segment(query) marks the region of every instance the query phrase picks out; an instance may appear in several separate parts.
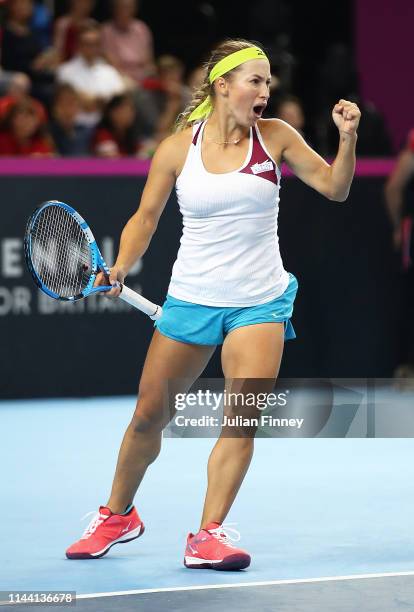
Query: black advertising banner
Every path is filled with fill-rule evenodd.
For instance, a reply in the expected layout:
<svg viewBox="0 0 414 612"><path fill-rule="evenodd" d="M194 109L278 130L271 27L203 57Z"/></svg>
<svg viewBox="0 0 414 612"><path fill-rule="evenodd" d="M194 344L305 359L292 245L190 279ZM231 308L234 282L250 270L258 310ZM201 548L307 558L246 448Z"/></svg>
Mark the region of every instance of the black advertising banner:
<svg viewBox="0 0 414 612"><path fill-rule="evenodd" d="M121 301L93 296L74 304L55 301L39 292L25 268L22 245L26 221L33 209L46 200L57 199L72 205L88 221L107 262L113 263L122 227L137 207L146 177L118 176L24 176L2 177L0 181L2 195L0 231L0 398L135 394L153 328L153 322ZM280 245L285 268L295 274L299 282L293 321L298 339L286 344L281 375L295 377L335 376L340 377L373 377L390 376L394 365L395 333L398 316L398 266L392 251L390 233L382 198L383 178L355 178L349 200L345 203L330 202L296 179L282 180L279 222ZM178 250L182 224L174 192L165 208L157 230L146 253L129 274L128 285L155 303L164 302L173 263ZM222 375L218 349L204 374L213 377Z"/></svg>
<svg viewBox="0 0 414 612"><path fill-rule="evenodd" d="M76 208L89 223L106 261L111 265L115 257L123 225L137 208L145 181L145 177L67 177L63 178L43 177L27 177L5 178L0 179L2 191L3 215L0 232L0 325L2 332L0 351L0 397L64 396L132 393L136 391L139 376L153 329L153 322L144 314L133 309L122 301L93 296L75 303L57 301L49 298L36 288L25 266L22 246L26 221L33 209L46 200L57 199L66 202ZM128 285L156 303L163 302L173 259L178 248L181 224L173 197L166 206L167 210L157 238L152 242L146 256L135 265L128 278Z"/></svg>

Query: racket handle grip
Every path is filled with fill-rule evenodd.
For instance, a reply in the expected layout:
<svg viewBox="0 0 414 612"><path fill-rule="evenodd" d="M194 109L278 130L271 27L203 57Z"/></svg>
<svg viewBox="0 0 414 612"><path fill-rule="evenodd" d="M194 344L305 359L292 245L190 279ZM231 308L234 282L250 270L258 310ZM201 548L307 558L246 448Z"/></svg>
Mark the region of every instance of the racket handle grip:
<svg viewBox="0 0 414 612"><path fill-rule="evenodd" d="M124 301L148 315L152 320L158 320L162 315L162 310L161 306L155 304L145 298L136 292L130 289L124 285L121 285L121 292L119 297Z"/></svg>

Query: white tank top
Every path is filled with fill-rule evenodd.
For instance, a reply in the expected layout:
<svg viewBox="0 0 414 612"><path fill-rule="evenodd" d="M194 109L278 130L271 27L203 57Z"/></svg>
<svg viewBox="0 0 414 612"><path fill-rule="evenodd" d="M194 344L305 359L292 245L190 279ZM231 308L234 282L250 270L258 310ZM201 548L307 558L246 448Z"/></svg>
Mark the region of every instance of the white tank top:
<svg viewBox="0 0 414 612"><path fill-rule="evenodd" d="M218 174L208 172L203 165L201 154L201 145L205 122L193 125L193 137L184 166L176 182L176 190L179 207L183 217L183 231L176 260L173 266L168 292L172 296L179 299L205 305L220 306L247 306L265 303L281 295L289 285L289 275L284 269L279 249L277 226L281 172L266 149L258 127L250 128L248 153L242 166L235 171Z"/></svg>

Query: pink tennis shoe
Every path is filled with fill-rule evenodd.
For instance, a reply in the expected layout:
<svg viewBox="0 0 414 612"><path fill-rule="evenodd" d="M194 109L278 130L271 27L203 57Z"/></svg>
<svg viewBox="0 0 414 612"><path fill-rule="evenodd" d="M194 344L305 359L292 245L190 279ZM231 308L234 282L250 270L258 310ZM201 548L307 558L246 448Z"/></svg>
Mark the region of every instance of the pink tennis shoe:
<svg viewBox="0 0 414 612"><path fill-rule="evenodd" d="M212 522L196 534L188 534L184 560L184 564L187 568L200 569L229 570L237 570L244 569L250 565L251 557L247 552L242 549L236 548L230 541L238 541L241 535L234 529L229 528L216 522ZM228 532L235 532L238 537L232 538Z"/></svg>
<svg viewBox="0 0 414 612"><path fill-rule="evenodd" d="M126 515L114 514L108 507L100 506L99 510L94 516L80 539L66 550L66 556L70 559L94 559L99 558L105 555L113 545L128 542L139 537L143 534L145 528L134 506L133 506Z"/></svg>

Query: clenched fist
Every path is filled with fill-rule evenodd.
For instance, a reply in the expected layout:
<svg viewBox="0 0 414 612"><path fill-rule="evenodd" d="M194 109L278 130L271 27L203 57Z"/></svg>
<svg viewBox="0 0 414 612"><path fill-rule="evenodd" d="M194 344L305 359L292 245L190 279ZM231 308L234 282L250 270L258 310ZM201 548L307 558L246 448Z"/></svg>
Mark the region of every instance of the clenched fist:
<svg viewBox="0 0 414 612"><path fill-rule="evenodd" d="M332 113L333 120L339 131L351 135L355 135L360 121L361 113L357 105L347 100L341 99L334 107Z"/></svg>

